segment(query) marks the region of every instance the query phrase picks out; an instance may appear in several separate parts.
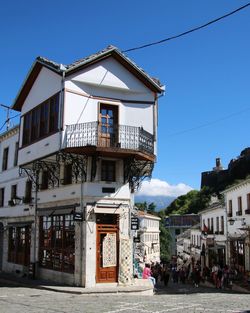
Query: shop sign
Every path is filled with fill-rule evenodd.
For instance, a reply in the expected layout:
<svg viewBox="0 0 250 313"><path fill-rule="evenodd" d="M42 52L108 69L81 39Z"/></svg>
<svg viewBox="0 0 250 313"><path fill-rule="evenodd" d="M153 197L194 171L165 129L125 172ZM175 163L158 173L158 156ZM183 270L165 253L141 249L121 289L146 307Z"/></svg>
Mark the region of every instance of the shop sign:
<svg viewBox="0 0 250 313"><path fill-rule="evenodd" d="M131 220L131 230L138 230L139 228L139 219L136 217L132 217Z"/></svg>
<svg viewBox="0 0 250 313"><path fill-rule="evenodd" d="M83 213L79 212L74 212L74 221L83 221Z"/></svg>

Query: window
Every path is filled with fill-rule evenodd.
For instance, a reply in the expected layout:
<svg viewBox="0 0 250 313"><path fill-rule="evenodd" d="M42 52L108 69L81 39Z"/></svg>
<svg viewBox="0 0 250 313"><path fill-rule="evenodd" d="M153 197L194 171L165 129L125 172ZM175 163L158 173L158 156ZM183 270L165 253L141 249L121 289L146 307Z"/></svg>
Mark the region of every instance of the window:
<svg viewBox="0 0 250 313"><path fill-rule="evenodd" d="M30 261L30 239L31 227L29 224L28 226L16 227L10 227L9 230L9 235L8 256L8 262L10 262L23 265L29 265Z"/></svg>
<svg viewBox="0 0 250 313"><path fill-rule="evenodd" d="M8 147L4 149L3 154L2 168L2 172L3 171L7 170L8 164L8 157L9 149Z"/></svg>
<svg viewBox="0 0 250 313"><path fill-rule="evenodd" d="M33 110L31 116L32 114L31 121L31 142L32 142L39 138L39 133L40 117L40 107L37 108Z"/></svg>
<svg viewBox="0 0 250 313"><path fill-rule="evenodd" d="M113 181L113 183L116 179L116 162L114 161L108 161L104 160L102 161L101 172L101 180L104 181Z"/></svg>
<svg viewBox="0 0 250 313"><path fill-rule="evenodd" d="M64 176L63 183L64 185L69 184L73 183L72 182L72 164L65 164L64 169Z"/></svg>
<svg viewBox="0 0 250 313"><path fill-rule="evenodd" d="M49 119L49 102L47 101L41 105L41 112L40 129L40 137L42 137L48 134L48 130L49 122L48 117Z"/></svg>
<svg viewBox="0 0 250 313"><path fill-rule="evenodd" d="M25 196L23 200L24 203L30 203L32 198L32 181L28 180L27 179L25 186Z"/></svg>
<svg viewBox="0 0 250 313"><path fill-rule="evenodd" d="M209 232L211 230L210 227L210 218L208 218L208 226Z"/></svg>
<svg viewBox="0 0 250 313"><path fill-rule="evenodd" d="M11 187L11 199L13 199L17 197L17 184L13 185Z"/></svg>
<svg viewBox="0 0 250 313"><path fill-rule="evenodd" d="M74 273L75 246L75 229L74 225L73 214L67 214L63 215L44 216L40 218L40 243L39 260L40 266L58 271L65 272Z"/></svg>
<svg viewBox="0 0 250 313"><path fill-rule="evenodd" d="M18 160L18 154L19 144L20 143L16 142L15 147L14 162L14 164L12 165L17 166Z"/></svg>
<svg viewBox="0 0 250 313"><path fill-rule="evenodd" d="M30 137L31 121L31 113L27 113L26 115L25 113L24 119L23 134L23 138L22 145L26 145L26 144L30 143Z"/></svg>
<svg viewBox="0 0 250 313"><path fill-rule="evenodd" d="M58 131L59 94L56 94L35 108L24 115L23 137L23 141L22 145L26 145L31 143L55 132Z"/></svg>
<svg viewBox="0 0 250 313"><path fill-rule="evenodd" d="M232 200L229 200L228 203L228 217L232 217L232 212L233 208L232 204Z"/></svg>
<svg viewBox="0 0 250 313"><path fill-rule="evenodd" d="M0 188L0 207L3 207L4 205L4 188Z"/></svg>
<svg viewBox="0 0 250 313"><path fill-rule="evenodd" d="M214 220L215 219L211 218L211 231L213 234L214 230Z"/></svg>
<svg viewBox="0 0 250 313"><path fill-rule="evenodd" d="M221 216L221 234L224 234L224 216Z"/></svg>
<svg viewBox="0 0 250 313"><path fill-rule="evenodd" d="M236 215L242 215L242 197L238 197L238 211Z"/></svg>
<svg viewBox="0 0 250 313"><path fill-rule="evenodd" d="M250 210L250 193L248 193L247 196L247 209Z"/></svg>
<svg viewBox="0 0 250 313"><path fill-rule="evenodd" d="M55 132L58 128L58 114L59 108L58 101L57 97L52 97L50 103L50 109L49 126L49 132Z"/></svg>
<svg viewBox="0 0 250 313"><path fill-rule="evenodd" d="M41 178L40 189L43 190L48 189L49 174L47 170L43 170L41 173Z"/></svg>
<svg viewBox="0 0 250 313"><path fill-rule="evenodd" d="M219 216L217 216L216 219L216 230L218 234L219 232Z"/></svg>

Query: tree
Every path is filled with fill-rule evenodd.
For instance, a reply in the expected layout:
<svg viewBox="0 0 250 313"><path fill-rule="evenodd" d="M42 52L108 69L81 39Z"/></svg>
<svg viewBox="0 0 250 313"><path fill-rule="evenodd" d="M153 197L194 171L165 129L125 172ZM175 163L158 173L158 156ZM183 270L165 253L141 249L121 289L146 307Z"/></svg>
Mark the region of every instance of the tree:
<svg viewBox="0 0 250 313"><path fill-rule="evenodd" d="M207 187L203 187L200 191L194 190L191 191L185 195L180 196L176 199L165 209L165 213L166 215L175 214L181 214L179 215L195 213L196 214L206 208L210 200L211 194L212 194L211 190Z"/></svg>
<svg viewBox="0 0 250 313"><path fill-rule="evenodd" d="M167 228L166 230L165 223L165 215L164 211L160 211L157 215L161 218L160 223L160 255L161 261L165 263L169 261L170 259L170 254L169 249L171 237L169 232Z"/></svg>

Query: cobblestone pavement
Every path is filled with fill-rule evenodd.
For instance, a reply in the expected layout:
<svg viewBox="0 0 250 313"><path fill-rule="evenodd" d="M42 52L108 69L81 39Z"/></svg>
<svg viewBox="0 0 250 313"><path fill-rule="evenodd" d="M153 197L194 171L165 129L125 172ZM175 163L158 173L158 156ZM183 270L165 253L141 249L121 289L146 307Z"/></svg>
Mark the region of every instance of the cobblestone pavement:
<svg viewBox="0 0 250 313"><path fill-rule="evenodd" d="M159 288L156 295L152 296L104 295L75 295L35 289L31 288L15 287L0 287L0 313L51 313L67 313L81 312L84 313L143 313L186 312L191 313L210 312L226 312L230 313L243 312L250 312L250 295L224 292L219 292L214 289L204 288L194 288L188 285L179 285L177 286L171 285L167 288Z"/></svg>

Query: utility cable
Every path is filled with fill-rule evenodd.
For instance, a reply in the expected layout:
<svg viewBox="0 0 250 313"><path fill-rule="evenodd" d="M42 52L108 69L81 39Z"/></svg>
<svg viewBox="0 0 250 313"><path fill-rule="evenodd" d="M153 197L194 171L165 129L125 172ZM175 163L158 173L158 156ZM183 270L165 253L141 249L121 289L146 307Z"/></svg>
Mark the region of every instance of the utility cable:
<svg viewBox="0 0 250 313"><path fill-rule="evenodd" d="M162 40L150 43L140 46L132 48L125 50L122 51L123 53L137 50L141 49L155 45L181 37L211 25L212 24L217 22L234 14L250 6L250 2L245 5L238 8L231 12L220 17L210 21L205 24L202 25L194 28L190 30L184 32L177 35L176 35L163 39Z"/></svg>
<svg viewBox="0 0 250 313"><path fill-rule="evenodd" d="M18 114L14 116L7 119L0 128L0 131L2 131L2 130L8 121L15 118L19 116L21 114Z"/></svg>
<svg viewBox="0 0 250 313"><path fill-rule="evenodd" d="M187 129L181 131L168 135L168 137L171 137L179 135L195 130L209 126L225 120L229 119L233 117L241 114L245 112L250 110L250 107L249 107L245 109L240 110L242 111L235 112L224 117L222 117L216 120L203 124Z"/></svg>

